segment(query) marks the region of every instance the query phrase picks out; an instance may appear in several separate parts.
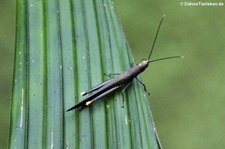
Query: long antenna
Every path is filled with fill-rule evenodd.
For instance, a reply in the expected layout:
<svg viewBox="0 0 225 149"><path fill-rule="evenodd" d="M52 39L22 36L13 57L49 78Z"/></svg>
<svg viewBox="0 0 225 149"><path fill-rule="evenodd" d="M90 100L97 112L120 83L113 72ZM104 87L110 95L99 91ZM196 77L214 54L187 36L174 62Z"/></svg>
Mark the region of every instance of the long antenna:
<svg viewBox="0 0 225 149"><path fill-rule="evenodd" d="M160 22L160 23L157 30L153 43L153 45L152 45L150 53L148 57L148 61L150 59L152 52L154 48L155 43L160 29L162 22L165 16L165 14L164 14L161 19Z"/></svg>
<svg viewBox="0 0 225 149"><path fill-rule="evenodd" d="M170 56L172 57L167 57L156 59L148 62L150 63L163 60L168 59L180 58L184 58L184 56Z"/></svg>

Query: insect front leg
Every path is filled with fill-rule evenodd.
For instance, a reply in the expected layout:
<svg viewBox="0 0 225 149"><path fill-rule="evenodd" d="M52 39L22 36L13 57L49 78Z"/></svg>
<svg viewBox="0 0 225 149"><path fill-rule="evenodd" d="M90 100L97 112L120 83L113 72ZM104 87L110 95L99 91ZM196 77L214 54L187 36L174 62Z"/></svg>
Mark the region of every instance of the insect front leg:
<svg viewBox="0 0 225 149"><path fill-rule="evenodd" d="M146 87L144 83L142 83L136 76L136 79L139 83L143 85L144 89L144 91L148 93L149 96L150 94L150 92L148 92Z"/></svg>
<svg viewBox="0 0 225 149"><path fill-rule="evenodd" d="M130 68L134 67L136 64L134 62L130 62L129 64Z"/></svg>
<svg viewBox="0 0 225 149"><path fill-rule="evenodd" d="M108 74L104 73L104 75L110 78L112 77L110 76L113 76L120 75L120 73L112 73Z"/></svg>

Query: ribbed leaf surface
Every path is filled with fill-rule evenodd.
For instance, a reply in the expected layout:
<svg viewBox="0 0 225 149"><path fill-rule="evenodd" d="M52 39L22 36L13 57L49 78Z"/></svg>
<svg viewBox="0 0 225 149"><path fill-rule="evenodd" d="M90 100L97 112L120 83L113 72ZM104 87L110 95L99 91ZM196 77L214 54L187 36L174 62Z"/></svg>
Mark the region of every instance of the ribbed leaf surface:
<svg viewBox="0 0 225 149"><path fill-rule="evenodd" d="M142 86L135 81L133 81L131 86L125 91L125 98L124 109L120 90L92 104L91 106L80 111L76 110L67 113L66 110L82 100L80 93L108 79L103 73L119 73L130 68L129 63L133 61L126 41L115 13L113 2L108 0L17 0L17 28L13 92L11 106L11 123L9 143L9 148L32 148L36 149L45 148L76 148L87 149L92 148L101 149L106 148L113 149L118 148L125 149L132 148L155 149L159 148L151 113Z"/></svg>

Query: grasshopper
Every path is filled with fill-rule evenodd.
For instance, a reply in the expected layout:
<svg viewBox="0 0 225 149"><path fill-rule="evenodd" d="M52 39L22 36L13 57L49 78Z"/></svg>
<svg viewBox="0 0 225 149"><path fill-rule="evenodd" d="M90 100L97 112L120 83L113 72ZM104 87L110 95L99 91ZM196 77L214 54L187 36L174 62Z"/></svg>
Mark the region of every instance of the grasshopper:
<svg viewBox="0 0 225 149"><path fill-rule="evenodd" d="M122 88L122 92L123 100L124 102L124 96L123 94L126 89L131 83L133 79L135 79L144 86L144 91L146 91L149 95L149 93L146 88L145 84L140 81L137 77L140 73L141 73L148 67L149 63L162 60L169 59L178 58L182 58L182 56L174 56L151 60L150 59L158 34L165 15L161 18L155 37L149 54L149 55L147 59L143 59L140 63L134 65L133 64L131 68L124 72L120 74L111 74L107 75L110 77L112 75L118 75L118 76L112 79L110 79L98 85L87 91L81 93L81 96L86 96L84 95L90 94L89 96L74 106L67 110L68 111L70 111L74 109L82 109L88 106L94 102L95 101L103 97L112 93L117 90Z"/></svg>

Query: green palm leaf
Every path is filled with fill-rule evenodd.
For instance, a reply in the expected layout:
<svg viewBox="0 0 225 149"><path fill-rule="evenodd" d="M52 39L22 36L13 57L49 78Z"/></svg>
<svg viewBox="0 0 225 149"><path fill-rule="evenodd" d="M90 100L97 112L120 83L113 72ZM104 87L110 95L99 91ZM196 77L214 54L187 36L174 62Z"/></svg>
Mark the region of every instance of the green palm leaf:
<svg viewBox="0 0 225 149"><path fill-rule="evenodd" d="M155 149L160 148L157 139L151 113L142 86L135 81L132 84L126 91L125 98L125 108L121 108L122 104L123 106L121 93L117 92L96 102L91 106L81 111L66 112L67 109L83 99L80 95L80 92L84 91L108 79L102 74L107 73L117 73L129 69L129 63L133 61L128 45L122 31L115 12L112 0L53 0L17 0L17 28L13 92L11 106L11 122L9 144L9 148L99 148L134 148Z"/></svg>

